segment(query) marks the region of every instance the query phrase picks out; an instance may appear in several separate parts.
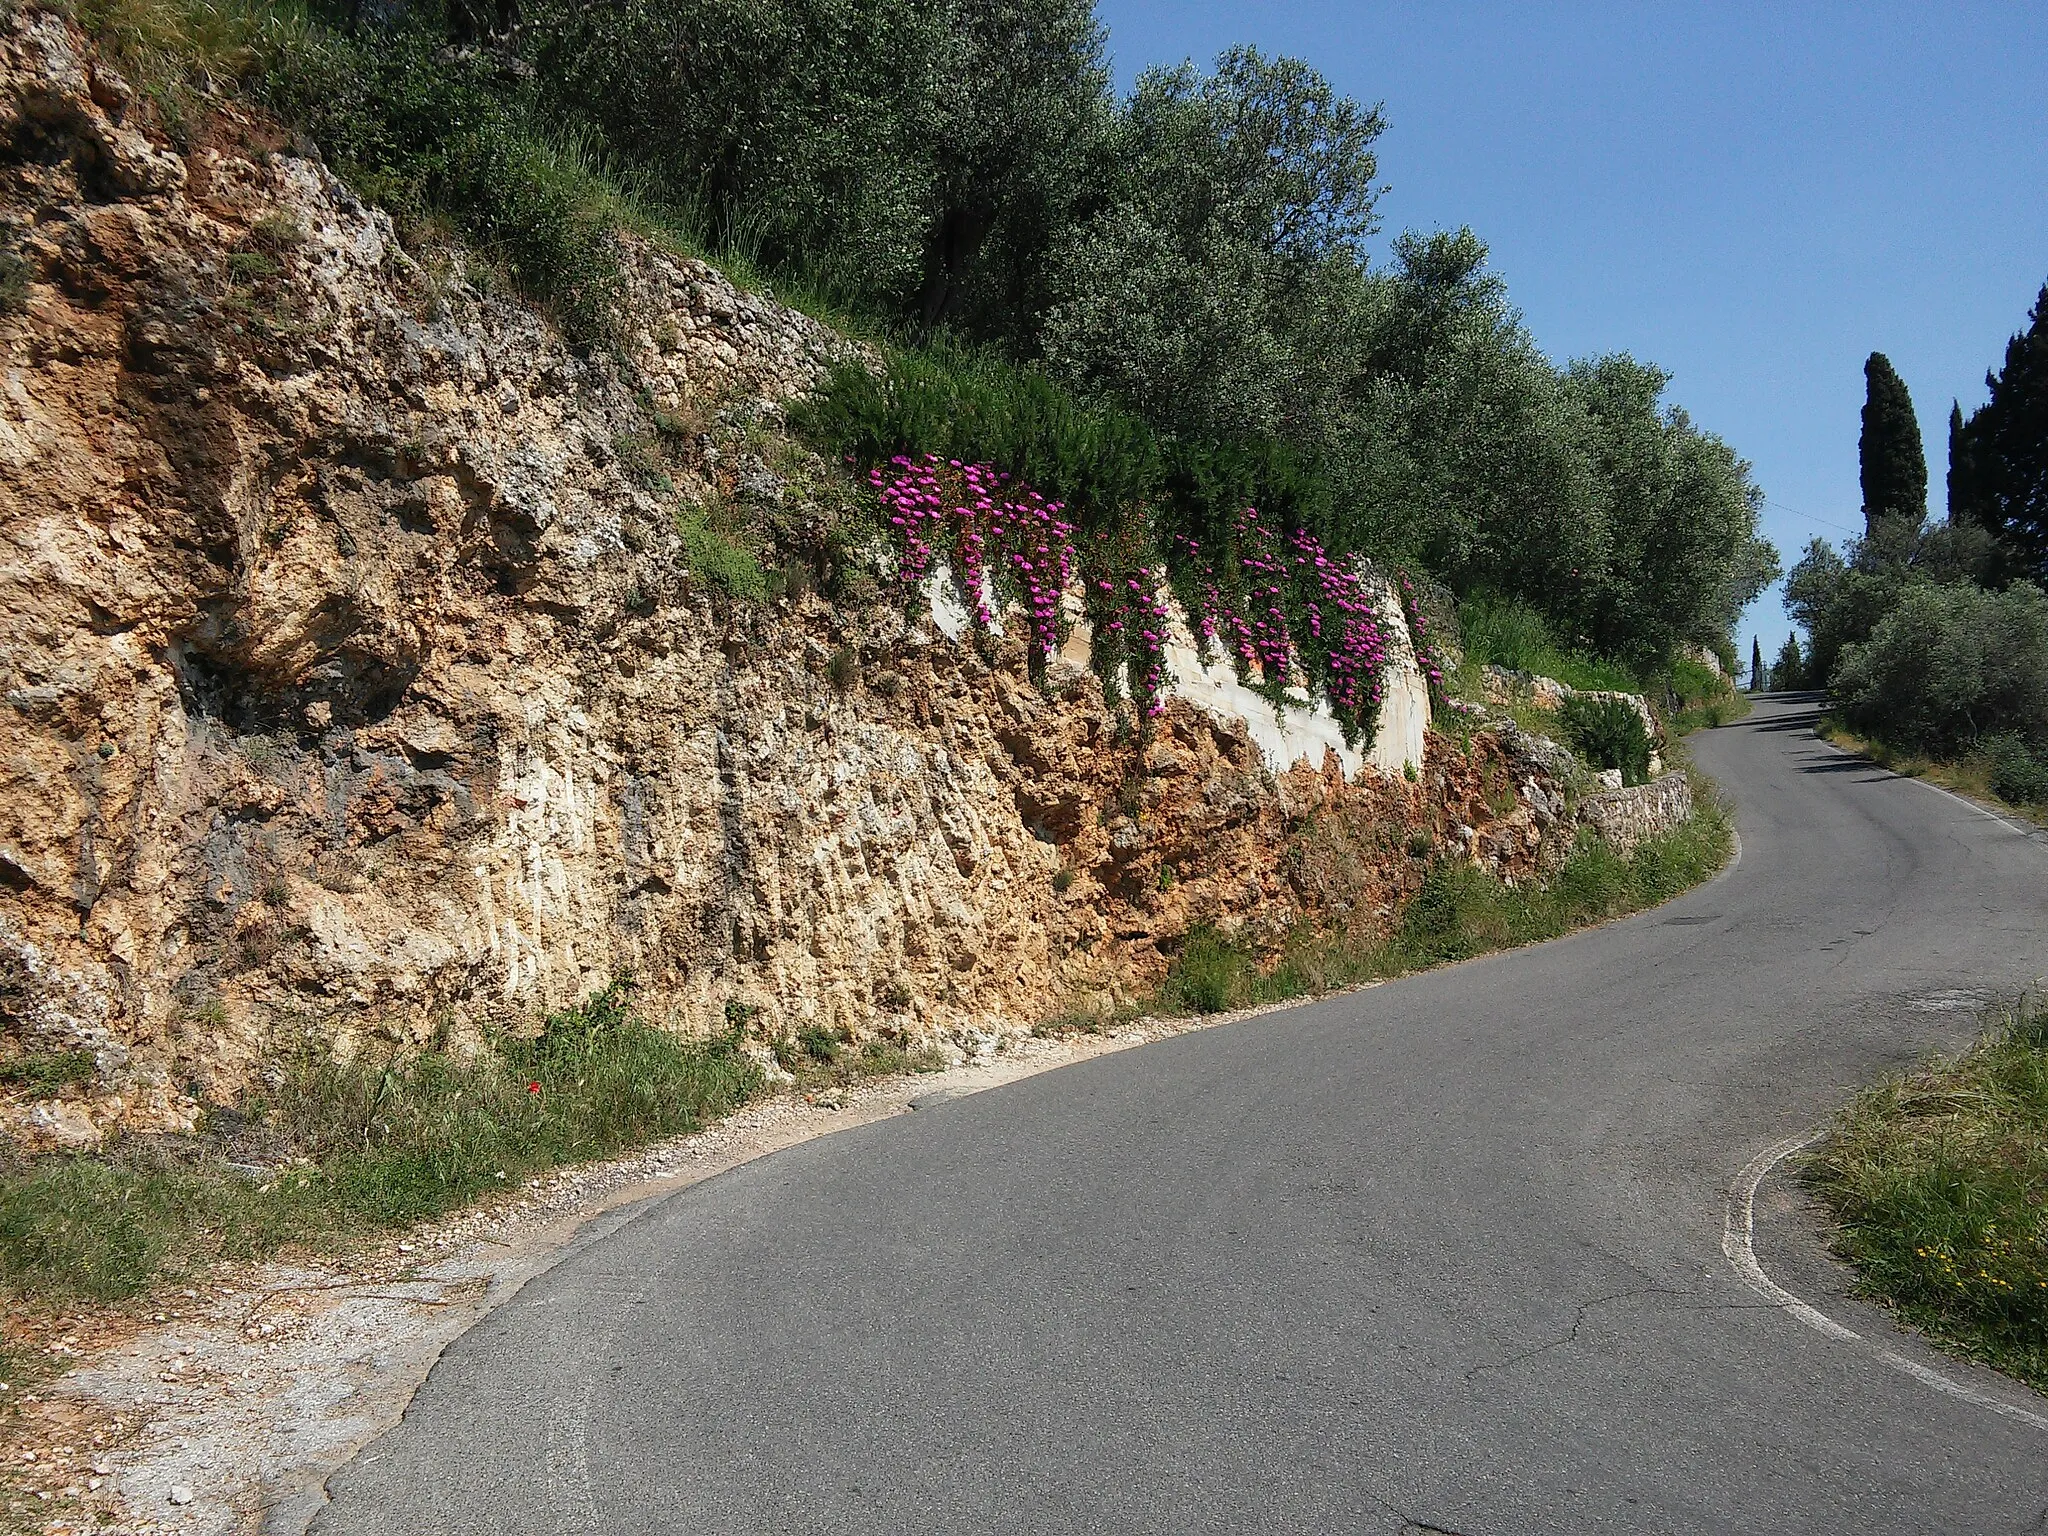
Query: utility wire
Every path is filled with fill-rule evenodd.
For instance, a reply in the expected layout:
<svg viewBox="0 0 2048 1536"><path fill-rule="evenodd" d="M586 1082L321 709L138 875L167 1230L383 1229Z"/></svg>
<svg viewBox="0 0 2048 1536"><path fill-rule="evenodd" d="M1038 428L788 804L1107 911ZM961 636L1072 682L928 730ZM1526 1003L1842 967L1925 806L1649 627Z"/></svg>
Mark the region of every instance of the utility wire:
<svg viewBox="0 0 2048 1536"><path fill-rule="evenodd" d="M1790 507L1769 497L1764 497L1764 504L1775 508L1780 511L1855 536L1861 530Z"/></svg>

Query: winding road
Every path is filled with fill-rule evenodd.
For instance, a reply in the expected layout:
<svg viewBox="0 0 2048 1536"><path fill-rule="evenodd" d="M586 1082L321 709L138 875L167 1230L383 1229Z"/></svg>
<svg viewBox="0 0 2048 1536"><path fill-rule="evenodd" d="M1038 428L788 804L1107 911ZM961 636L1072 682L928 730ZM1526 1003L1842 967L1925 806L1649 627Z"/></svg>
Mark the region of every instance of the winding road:
<svg viewBox="0 0 2048 1536"><path fill-rule="evenodd" d="M2048 1402L1925 1348L1852 1300L1782 1170L1758 1193L1756 1250L1764 1269L1835 1332L1758 1290L1724 1253L1732 1196L1765 1149L1811 1131L1862 1080L1970 1029L1973 996L2021 989L2048 971L2048 844L1960 801L1832 751L1811 734L1811 701L1767 698L1746 723L1693 737L1695 755L1738 803L1743 855L1733 871L1660 910L1569 938L1096 1059L795 1147L643 1206L587 1237L449 1348L397 1427L331 1480L320 1533L1376 1533L2040 1531L2048 1520Z"/></svg>

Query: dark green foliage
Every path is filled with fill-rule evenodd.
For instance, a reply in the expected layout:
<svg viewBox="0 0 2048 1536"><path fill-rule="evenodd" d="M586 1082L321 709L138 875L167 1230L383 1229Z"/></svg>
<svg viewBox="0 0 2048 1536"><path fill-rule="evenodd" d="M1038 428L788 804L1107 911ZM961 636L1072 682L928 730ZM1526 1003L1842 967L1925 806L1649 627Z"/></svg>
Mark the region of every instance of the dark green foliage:
<svg viewBox="0 0 2048 1536"><path fill-rule="evenodd" d="M1560 725L1569 743L1580 756L1597 768L1621 770L1625 784L1638 785L1648 781L1651 741L1641 715L1628 699L1580 695L1567 697L1559 708Z"/></svg>
<svg viewBox="0 0 2048 1536"><path fill-rule="evenodd" d="M1996 594L1972 585L1909 584L1864 640L1845 646L1831 682L1844 719L1854 728L1893 746L1941 757L1959 756L1986 734L2011 730L2035 745L2048 745L2048 597L2030 583L2019 582Z"/></svg>
<svg viewBox="0 0 2048 1536"><path fill-rule="evenodd" d="M1916 530L1927 515L1927 477L1923 441L1907 388L1883 353L1872 352L1865 365L1866 393L1859 444L1860 475L1867 534L1875 537L1882 522L1901 518Z"/></svg>
<svg viewBox="0 0 2048 1536"><path fill-rule="evenodd" d="M1753 636L1751 665L1750 670L1750 683L1751 691L1761 691L1766 687L1768 681L1763 662L1760 644L1760 637Z"/></svg>
<svg viewBox="0 0 2048 1536"><path fill-rule="evenodd" d="M1990 786L1996 795L2014 805L2048 804L2048 754L2030 745L2025 738L2014 732L1999 732L1985 738L1977 749L1986 761Z"/></svg>
<svg viewBox="0 0 2048 1536"><path fill-rule="evenodd" d="M1105 184L1088 213L1053 244L1047 283L1050 299L1036 343L1054 372L1083 390L1124 400L1164 430L1230 438L1282 433L1322 383L1309 375L1334 338L1325 332L1333 311L1350 307L1362 260L1360 242L1373 230L1378 169L1372 148L1383 126L1378 112L1341 97L1307 64L1240 47L1223 54L1207 76L1188 65L1145 71L1113 120L1103 159Z"/></svg>
<svg viewBox="0 0 2048 1536"><path fill-rule="evenodd" d="M0 224L0 314L18 313L26 306L30 273L29 263L18 251L18 233L12 225Z"/></svg>
<svg viewBox="0 0 2048 1536"><path fill-rule="evenodd" d="M1971 416L1961 435L1967 474L1964 497L1966 518L1996 536L2019 569L2038 579L2048 579L2048 285L2044 285L2029 315L2029 328L2009 339L2002 368L1986 376L1991 398Z"/></svg>
<svg viewBox="0 0 2048 1536"><path fill-rule="evenodd" d="M2040 1195L2048 1183L2048 1012L2031 1000L1995 1011L1978 1042L1965 1053L1886 1080L1864 1092L1838 1117L1831 1135L1806 1171L1809 1181L1836 1219L1835 1247L1858 1268L1862 1293L1895 1306L1905 1320L1971 1356L2048 1390L2048 1249L2041 1232Z"/></svg>
<svg viewBox="0 0 2048 1536"><path fill-rule="evenodd" d="M1797 635L1788 635L1771 669L1770 686L1773 691L1790 691L1803 689L1812 685L1813 669L1809 661L1802 657Z"/></svg>
<svg viewBox="0 0 2048 1536"><path fill-rule="evenodd" d="M1978 507L1971 461L1971 446L1959 401L1953 401L1948 428L1948 462L1946 474L1947 520L1952 524L1981 520L1982 515Z"/></svg>

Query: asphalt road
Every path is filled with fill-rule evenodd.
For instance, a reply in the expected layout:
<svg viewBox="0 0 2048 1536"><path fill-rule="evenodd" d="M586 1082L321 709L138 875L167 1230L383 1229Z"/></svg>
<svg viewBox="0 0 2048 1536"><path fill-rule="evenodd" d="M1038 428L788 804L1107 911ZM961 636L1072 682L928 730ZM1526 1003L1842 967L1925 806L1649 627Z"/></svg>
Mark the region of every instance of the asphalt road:
<svg viewBox="0 0 2048 1536"><path fill-rule="evenodd" d="M1772 699L1745 724L1693 737L1696 755L1738 801L1744 852L1733 872L1659 911L1556 942L1094 1060L785 1151L643 1207L601 1240L583 1243L450 1348L398 1427L332 1480L322 1533L1460 1532L2037 1532L2048 1519L2048 1432L1932 1389L1864 1348L1822 1336L1743 1286L1720 1251L1729 1183L1760 1148L1818 1124L1855 1084L1968 1026L1950 993L2020 989L2048 970L2048 847L1975 809L1832 752L1806 730L1811 705ZM1870 1335L1885 1324L1841 1295L1783 1180L1761 1246L1808 1300ZM1894 1336L1888 1342L1964 1381L1988 1379Z"/></svg>

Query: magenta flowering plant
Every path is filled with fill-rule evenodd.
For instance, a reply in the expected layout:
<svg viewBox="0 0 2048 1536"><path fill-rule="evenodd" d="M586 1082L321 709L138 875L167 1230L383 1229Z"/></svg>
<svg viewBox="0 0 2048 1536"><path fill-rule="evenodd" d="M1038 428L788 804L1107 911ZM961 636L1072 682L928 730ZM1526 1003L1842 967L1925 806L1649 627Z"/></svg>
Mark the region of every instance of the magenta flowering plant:
<svg viewBox="0 0 2048 1536"><path fill-rule="evenodd" d="M1279 701L1296 677L1322 695L1352 743L1370 742L1376 732L1389 650L1388 631L1365 574L1358 562L1331 555L1314 534L1302 527L1284 533L1252 506L1238 512L1228 549L1210 550L1188 535L1177 539L1182 591L1199 646L1221 648L1241 677Z"/></svg>
<svg viewBox="0 0 2048 1536"><path fill-rule="evenodd" d="M1441 644L1425 615L1418 591L1406 571L1398 573L1398 582L1403 608L1419 665L1425 675L1432 709L1443 710L1449 702L1446 686L1446 657Z"/></svg>
<svg viewBox="0 0 2048 1536"><path fill-rule="evenodd" d="M869 473L897 552L897 580L908 601L943 560L977 629L988 630L1000 611L1021 607L1027 622L1028 666L1037 677L1066 637L1063 596L1079 575L1083 602L1094 629L1093 662L1112 697L1127 694L1143 715L1157 716L1165 680L1164 650L1169 609L1159 582L1128 536L1101 535L1084 543L1063 505L991 466L925 455L899 455Z"/></svg>
<svg viewBox="0 0 2048 1536"><path fill-rule="evenodd" d="M1091 624L1094 665L1111 699L1126 695L1143 720L1155 719L1163 710L1161 698L1167 679L1164 651L1169 632L1170 610L1168 593L1145 551L1127 527L1117 533L1101 528L1086 542L1082 599Z"/></svg>
<svg viewBox="0 0 2048 1536"><path fill-rule="evenodd" d="M1027 616L1027 645L1035 675L1063 639L1061 597L1075 569L1075 528L1061 504L991 468L927 454L916 459L900 455L869 473L898 552L897 577L906 599L920 587L940 560L944 561L977 628L989 629L999 607L1022 606Z"/></svg>

